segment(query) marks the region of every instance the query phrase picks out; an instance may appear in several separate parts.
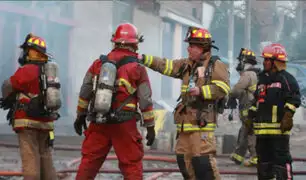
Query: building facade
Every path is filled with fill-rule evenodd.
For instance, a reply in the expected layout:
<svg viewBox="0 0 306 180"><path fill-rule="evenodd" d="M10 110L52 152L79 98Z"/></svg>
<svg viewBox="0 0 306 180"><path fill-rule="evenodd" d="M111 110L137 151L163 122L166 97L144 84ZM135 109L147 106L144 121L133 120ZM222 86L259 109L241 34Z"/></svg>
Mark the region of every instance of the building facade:
<svg viewBox="0 0 306 180"><path fill-rule="evenodd" d="M140 46L139 52L169 58L174 58L187 57L187 45L183 41L189 25L209 28L210 20L208 17L213 15L214 10L213 6L201 1L160 1L154 0L150 1L140 0L129 1L121 0L114 0L112 1L14 1L0 2L0 64L1 68L0 77L1 82L12 74L18 66L17 59L20 51L17 46L22 43L27 33L32 32L46 39L49 52L54 55L54 61L60 65L60 78L63 84L62 89L64 104L62 111L63 116L74 117L76 108L78 93L83 80L83 77L91 63L102 54L108 53L112 47L110 40L112 34L119 23L126 22L134 23L138 28L140 33L144 35L145 40ZM164 77L155 72L148 70L152 85L153 93L153 99L157 102L168 104L171 109L180 92L180 81Z"/></svg>

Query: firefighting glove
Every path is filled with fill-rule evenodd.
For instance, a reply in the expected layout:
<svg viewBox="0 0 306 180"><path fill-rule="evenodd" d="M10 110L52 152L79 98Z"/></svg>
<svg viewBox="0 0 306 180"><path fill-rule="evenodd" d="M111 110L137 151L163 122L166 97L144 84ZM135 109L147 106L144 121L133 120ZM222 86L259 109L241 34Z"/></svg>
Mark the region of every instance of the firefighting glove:
<svg viewBox="0 0 306 180"><path fill-rule="evenodd" d="M151 146L153 143L155 139L155 131L154 126L149 126L151 127L147 127L147 133L146 137L147 143L146 144L147 146Z"/></svg>
<svg viewBox="0 0 306 180"><path fill-rule="evenodd" d="M83 127L85 131L87 128L86 119L86 115L81 115L77 117L74 123L74 128L76 133L81 136L82 135Z"/></svg>
<svg viewBox="0 0 306 180"><path fill-rule="evenodd" d="M256 116L257 112L253 110L249 110L248 113L248 119L252 120L256 118Z"/></svg>
<svg viewBox="0 0 306 180"><path fill-rule="evenodd" d="M293 125L293 117L294 113L293 112L289 110L285 110L284 116L283 117L280 123L280 128L283 134L286 131L290 131L292 129Z"/></svg>
<svg viewBox="0 0 306 180"><path fill-rule="evenodd" d="M227 108L232 109L236 109L237 107L237 103L236 98L229 98L227 104Z"/></svg>

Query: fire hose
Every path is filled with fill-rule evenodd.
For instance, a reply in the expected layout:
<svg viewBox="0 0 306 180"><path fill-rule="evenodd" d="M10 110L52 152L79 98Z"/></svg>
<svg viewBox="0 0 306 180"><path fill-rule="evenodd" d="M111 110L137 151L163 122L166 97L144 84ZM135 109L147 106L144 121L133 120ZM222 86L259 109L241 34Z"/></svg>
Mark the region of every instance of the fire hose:
<svg viewBox="0 0 306 180"><path fill-rule="evenodd" d="M81 151L81 148L78 146L60 145L55 145L53 149L55 150L64 151ZM165 155L175 155L175 153L174 152L164 151L152 150L148 150L144 152L147 154ZM19 148L19 145L14 143L10 143L2 142L0 140L0 147L15 148ZM306 162L306 158L294 157L293 156L293 161L300 162ZM227 158L230 156L226 154L219 154L215 157L222 158Z"/></svg>
<svg viewBox="0 0 306 180"><path fill-rule="evenodd" d="M155 168L153 169L144 169L143 172L146 173L162 172L166 172L179 173L180 172L178 168ZM220 174L227 175L249 175L253 176L258 174L255 172L236 171L235 171L220 171ZM23 172L9 171L0 171L0 176L23 176L22 173ZM113 174L120 174L121 172L120 170L108 169L102 170L104 169L100 170L99 169L99 173ZM57 173L76 173L77 171L77 169L67 169L63 170L57 171ZM294 171L293 174L296 175L306 175L306 171Z"/></svg>
<svg viewBox="0 0 306 180"><path fill-rule="evenodd" d="M156 168L152 169L144 169L143 172L146 173L157 173L150 177L151 179L152 180L170 173L176 173L180 172L178 168ZM157 161L169 163L176 163L176 159L174 158L165 157L159 156L152 156L146 155L148 156L144 156L143 160L152 161ZM220 170L220 174L227 175L249 175L253 176L257 174L256 172L236 171L230 171ZM71 151L80 151L80 147L64 146L56 146L55 145L54 150ZM22 172L8 171L0 171L0 176L22 176ZM150 150L145 152L147 153L163 155L174 155L174 152L156 151L155 151ZM102 169L98 172L101 173L116 174L121 173L120 170L110 169ZM77 169L66 168L68 169L61 170L57 172L59 174L76 173ZM18 148L19 146L17 144L0 142L0 146L10 147L13 148ZM81 158L78 158L71 161L66 165L70 167L80 162ZM296 175L306 175L306 171L294 171L293 174ZM106 157L106 160L117 160L117 157L113 155ZM293 158L294 161L299 161L306 162L306 158ZM216 157L228 157L228 155L219 155Z"/></svg>
<svg viewBox="0 0 306 180"><path fill-rule="evenodd" d="M155 168L153 169L144 169L143 171L144 173L176 173L180 172L178 168ZM144 156L143 160L156 161L171 163L176 163L176 159L172 158L165 157L151 156ZM257 174L256 172L236 171L228 171L220 170L220 174L227 175L251 175L253 176ZM22 172L8 171L0 171L0 176L22 176ZM115 174L121 173L120 170L110 169L102 169L98 172L100 173ZM69 168L62 170L56 172L59 174L76 173L78 169L74 169ZM81 159L82 158L78 158L73 160L68 164L71 166L77 164ZM293 174L296 175L306 175L306 171L294 171ZM106 160L117 160L117 156L112 155L107 157ZM161 175L159 174L159 178Z"/></svg>

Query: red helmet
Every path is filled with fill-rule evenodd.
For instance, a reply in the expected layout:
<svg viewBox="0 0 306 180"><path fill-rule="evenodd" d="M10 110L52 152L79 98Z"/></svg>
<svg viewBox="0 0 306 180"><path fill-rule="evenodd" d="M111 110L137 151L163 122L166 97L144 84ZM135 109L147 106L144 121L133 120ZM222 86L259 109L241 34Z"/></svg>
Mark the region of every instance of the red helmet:
<svg viewBox="0 0 306 180"><path fill-rule="evenodd" d="M218 49L216 46L212 45L214 42L210 33L207 29L194 27L189 27L189 29L187 33L184 41L189 43L198 44L205 46L210 46L215 48Z"/></svg>
<svg viewBox="0 0 306 180"><path fill-rule="evenodd" d="M111 41L112 42L116 43L120 43L125 44L123 43L130 44L136 44L140 42L143 42L143 36L139 36L138 33L137 29L133 24L127 23L122 23L124 24L120 24L117 28L116 31L113 35Z"/></svg>
<svg viewBox="0 0 306 180"><path fill-rule="evenodd" d="M284 46L283 46L280 44L275 43L265 46L262 52L262 57L265 58L275 58L275 60L286 62L288 61L287 58L287 54Z"/></svg>

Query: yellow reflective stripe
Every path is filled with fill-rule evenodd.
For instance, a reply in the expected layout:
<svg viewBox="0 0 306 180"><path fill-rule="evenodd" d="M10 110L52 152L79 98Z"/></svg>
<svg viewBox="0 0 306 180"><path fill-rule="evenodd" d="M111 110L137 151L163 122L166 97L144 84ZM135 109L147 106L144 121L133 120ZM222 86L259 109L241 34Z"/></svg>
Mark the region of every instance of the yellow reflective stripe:
<svg viewBox="0 0 306 180"><path fill-rule="evenodd" d="M145 55L144 64L145 66L150 67L153 61L153 56L151 56Z"/></svg>
<svg viewBox="0 0 306 180"><path fill-rule="evenodd" d="M277 107L278 106L274 105L272 107L272 123L276 123L277 121Z"/></svg>
<svg viewBox="0 0 306 180"><path fill-rule="evenodd" d="M154 112L152 111L148 111L146 112L142 112L143 118L144 120L149 119L151 119L155 117L154 114Z"/></svg>
<svg viewBox="0 0 306 180"><path fill-rule="evenodd" d="M242 111L242 116L244 117L248 116L248 109L246 109Z"/></svg>
<svg viewBox="0 0 306 180"><path fill-rule="evenodd" d="M256 128L280 128L280 123L253 123L255 129Z"/></svg>
<svg viewBox="0 0 306 180"><path fill-rule="evenodd" d="M153 56L150 56L149 63L148 62L148 67L150 67L152 65L153 61Z"/></svg>
<svg viewBox="0 0 306 180"><path fill-rule="evenodd" d="M234 152L231 156L231 157L240 162L243 162L244 159L245 158L235 153Z"/></svg>
<svg viewBox="0 0 306 180"><path fill-rule="evenodd" d="M253 164L257 164L258 158L256 157L254 157L250 159L249 162L251 162Z"/></svg>
<svg viewBox="0 0 306 180"><path fill-rule="evenodd" d="M136 104L130 103L129 103L124 106L131 108L136 108Z"/></svg>
<svg viewBox="0 0 306 180"><path fill-rule="evenodd" d="M206 99L212 99L212 94L211 93L210 86L208 85L204 85L203 87L202 85L202 90L203 98Z"/></svg>
<svg viewBox="0 0 306 180"><path fill-rule="evenodd" d="M289 135L290 133L290 131L285 131L287 132L282 133L280 129L262 129L258 130L254 129L254 134L259 135Z"/></svg>
<svg viewBox="0 0 306 180"><path fill-rule="evenodd" d="M163 74L166 74L168 70L169 62L168 58L167 60L166 58L166 63L165 68L163 72Z"/></svg>
<svg viewBox="0 0 306 180"><path fill-rule="evenodd" d="M247 89L250 91L255 91L256 90L256 86L258 85L255 84L251 86Z"/></svg>
<svg viewBox="0 0 306 180"><path fill-rule="evenodd" d="M117 81L119 81L118 84L118 86L123 86L124 85L129 93L132 94L136 91L136 89L132 87L130 83L126 80L122 78L121 78Z"/></svg>
<svg viewBox="0 0 306 180"><path fill-rule="evenodd" d="M272 57L273 55L269 53L264 53L264 57Z"/></svg>
<svg viewBox="0 0 306 180"><path fill-rule="evenodd" d="M81 108L86 109L88 107L89 103L89 102L81 98L79 98L78 101L78 106Z"/></svg>
<svg viewBox="0 0 306 180"><path fill-rule="evenodd" d="M286 107L295 112L296 110L296 108L293 104L287 103L286 102L285 107Z"/></svg>
<svg viewBox="0 0 306 180"><path fill-rule="evenodd" d="M216 127L216 124L214 123L209 123L204 127L200 128L199 126L190 124L183 124L183 128L182 128L182 124L177 124L177 131L181 131L181 129L183 129L183 131L214 131Z"/></svg>
<svg viewBox="0 0 306 180"><path fill-rule="evenodd" d="M28 119L15 119L14 122L14 128L26 127L38 129L43 129L47 130L54 129L54 126L53 122L44 122L36 121Z"/></svg>
<svg viewBox="0 0 306 180"><path fill-rule="evenodd" d="M54 131L50 131L49 134L49 138L50 140L54 140Z"/></svg>
<svg viewBox="0 0 306 180"><path fill-rule="evenodd" d="M173 62L171 59L169 62L169 69L167 74L169 77L172 73L173 69Z"/></svg>
<svg viewBox="0 0 306 180"><path fill-rule="evenodd" d="M173 61L168 59L166 59L166 64L165 68L163 72L164 75L166 75L170 76L172 72L173 68Z"/></svg>
<svg viewBox="0 0 306 180"><path fill-rule="evenodd" d="M188 86L186 85L182 85L181 87L181 91L182 93L186 93L188 90Z"/></svg>
<svg viewBox="0 0 306 180"><path fill-rule="evenodd" d="M248 109L252 111L257 111L257 108L254 106L252 106Z"/></svg>
<svg viewBox="0 0 306 180"><path fill-rule="evenodd" d="M215 84L222 89L226 94L229 94L230 88L225 82L217 80L214 80L211 82Z"/></svg>
<svg viewBox="0 0 306 180"><path fill-rule="evenodd" d="M18 97L19 101L21 99L28 99L33 98L38 96L38 94L27 93L27 95L23 93L19 93Z"/></svg>

